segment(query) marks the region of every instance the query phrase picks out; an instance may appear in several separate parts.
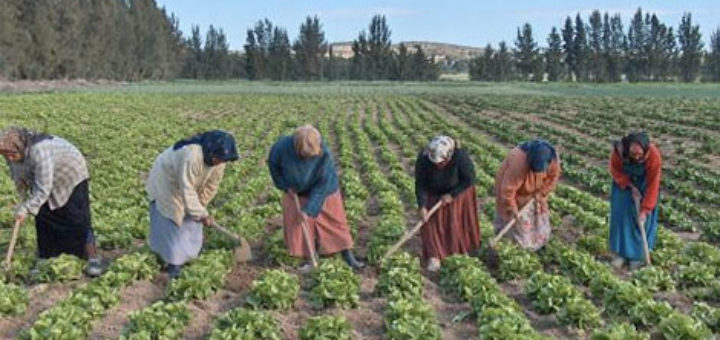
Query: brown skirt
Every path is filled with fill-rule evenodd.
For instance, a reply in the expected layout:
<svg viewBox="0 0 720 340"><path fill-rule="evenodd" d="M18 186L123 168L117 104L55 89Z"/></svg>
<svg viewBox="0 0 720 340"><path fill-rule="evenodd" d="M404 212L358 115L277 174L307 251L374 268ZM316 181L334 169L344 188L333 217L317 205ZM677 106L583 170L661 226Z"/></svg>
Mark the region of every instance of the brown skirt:
<svg viewBox="0 0 720 340"><path fill-rule="evenodd" d="M353 247L353 242L339 190L327 197L317 218L307 217L308 232L313 245L318 244L319 248L316 252L323 254L333 254ZM311 257L305 242L301 225L301 216L296 209L293 196L286 194L283 201L284 240L290 254L295 257ZM308 200L304 197L300 197L301 206Z"/></svg>
<svg viewBox="0 0 720 340"><path fill-rule="evenodd" d="M451 204L442 206L437 211L422 228L421 233L423 244L423 255L424 259L435 258L441 259L454 254L465 254L478 249L480 245L480 231L478 221L477 201L475 187L471 186L455 198ZM429 196L426 207L429 211L440 198Z"/></svg>

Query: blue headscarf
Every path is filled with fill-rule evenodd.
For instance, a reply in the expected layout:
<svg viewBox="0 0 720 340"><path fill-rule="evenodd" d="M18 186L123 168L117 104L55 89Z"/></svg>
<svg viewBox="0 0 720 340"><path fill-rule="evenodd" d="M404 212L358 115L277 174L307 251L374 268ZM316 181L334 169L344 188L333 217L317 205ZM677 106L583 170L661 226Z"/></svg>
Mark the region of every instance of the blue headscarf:
<svg viewBox="0 0 720 340"><path fill-rule="evenodd" d="M548 141L542 140L533 140L521 144L520 147L527 155L528 162L532 171L535 172L542 172L546 171L552 161L557 158L557 155L555 149Z"/></svg>
<svg viewBox="0 0 720 340"><path fill-rule="evenodd" d="M174 144L173 151L190 144L199 144L202 148L204 161L206 165L211 166L213 157L216 157L224 162L234 161L239 159L239 158L236 148L235 138L228 132L220 130L213 130L193 136L187 139L181 140Z"/></svg>

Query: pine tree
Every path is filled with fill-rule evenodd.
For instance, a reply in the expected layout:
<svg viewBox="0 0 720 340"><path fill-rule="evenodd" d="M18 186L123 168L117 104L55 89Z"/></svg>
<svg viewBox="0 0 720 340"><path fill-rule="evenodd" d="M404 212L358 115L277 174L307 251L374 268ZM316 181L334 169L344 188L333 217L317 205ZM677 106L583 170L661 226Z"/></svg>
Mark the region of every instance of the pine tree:
<svg viewBox="0 0 720 340"><path fill-rule="evenodd" d="M489 81L493 80L493 66L494 50L491 44L488 44L484 49L482 54L472 59L469 68L469 75L471 80L476 81Z"/></svg>
<svg viewBox="0 0 720 340"><path fill-rule="evenodd" d="M412 67L412 58L405 44L401 43L398 48L397 54L395 52L394 58L393 69L392 73L393 75L391 79L396 80L400 80L402 81L411 79Z"/></svg>
<svg viewBox="0 0 720 340"><path fill-rule="evenodd" d="M521 30L519 27L517 30L517 37L515 43L516 48L515 55L517 69L522 80L529 80L536 66L538 55L538 47L532 35L532 28L530 24L526 23Z"/></svg>
<svg viewBox="0 0 720 340"><path fill-rule="evenodd" d="M275 27L270 38L270 43L268 47L268 63L269 75L271 79L282 81L291 79L292 71L291 46L287 31L283 28Z"/></svg>
<svg viewBox="0 0 720 340"><path fill-rule="evenodd" d="M662 57L659 68L659 77L664 80L672 80L677 72L677 47L676 38L672 27L668 27L665 32L661 47L662 51Z"/></svg>
<svg viewBox="0 0 720 340"><path fill-rule="evenodd" d="M711 34L710 41L710 51L707 57L706 63L707 67L708 79L714 82L720 82L720 26Z"/></svg>
<svg viewBox="0 0 720 340"><path fill-rule="evenodd" d="M421 81L425 81L436 80L439 76L439 70L437 66L434 61L434 57L428 57L425 53L420 45L415 45L415 51L412 56L411 71L411 79Z"/></svg>
<svg viewBox="0 0 720 340"><path fill-rule="evenodd" d="M228 78L230 74L229 51L229 47L226 36L222 29L216 29L211 25L210 25L205 41L205 46L203 51L205 71L204 72L205 78L214 79L224 79Z"/></svg>
<svg viewBox="0 0 720 340"><path fill-rule="evenodd" d="M324 56L327 51L327 45L320 21L317 16L313 17L308 16L303 24L300 26L299 35L293 46L298 67L297 71L300 79L305 80L315 80L324 78L324 68L323 64L324 60Z"/></svg>
<svg viewBox="0 0 720 340"><path fill-rule="evenodd" d="M200 27L194 24L191 29L191 36L187 42L188 56L184 72L182 73L186 76L194 79L198 79L204 77L202 73L204 60L203 54L202 39L200 35Z"/></svg>
<svg viewBox="0 0 720 340"><path fill-rule="evenodd" d="M624 46L626 43L626 39L622 22L621 16L617 14L610 19L610 30L608 42L609 47L607 50L607 69L608 79L613 82L618 82L622 80L622 74L624 66L623 54Z"/></svg>
<svg viewBox="0 0 720 340"><path fill-rule="evenodd" d="M373 80L384 79L388 79L390 75L388 66L391 64L392 58L391 41L390 39L391 33L384 15L375 15L372 19L368 31L369 33L367 42L368 48L368 63L370 75L369 79Z"/></svg>
<svg viewBox="0 0 720 340"><path fill-rule="evenodd" d="M262 53L259 47L255 38L255 34L252 29L248 29L246 36L246 44L244 45L245 55L245 72L249 80L257 80L262 79Z"/></svg>
<svg viewBox="0 0 720 340"><path fill-rule="evenodd" d="M365 31L361 31L359 34L357 39L353 41L352 46L353 56L351 62L351 79L366 80L372 79L369 70L368 45Z"/></svg>
<svg viewBox="0 0 720 340"><path fill-rule="evenodd" d="M592 79L596 82L606 82L607 78L604 65L605 65L603 45L603 25L601 13L597 10L594 10L589 19L589 30L588 34L589 40L589 60L590 64L589 67Z"/></svg>
<svg viewBox="0 0 720 340"><path fill-rule="evenodd" d="M576 60L576 68L578 79L582 81L587 81L588 77L590 58L589 47L588 47L586 27L579 14L577 14L575 21L575 32L573 42L573 50Z"/></svg>
<svg viewBox="0 0 720 340"><path fill-rule="evenodd" d="M547 71L549 81L557 81L561 79L563 75L563 55L561 38L556 27L552 27L551 31L547 39L548 47L545 54L546 66L546 73Z"/></svg>
<svg viewBox="0 0 720 340"><path fill-rule="evenodd" d="M574 29L572 19L568 16L565 21L564 27L562 30L563 45L563 49L565 57L565 64L567 69L568 77L571 81L572 80L577 77L577 59L576 52L574 46Z"/></svg>
<svg viewBox="0 0 720 340"><path fill-rule="evenodd" d="M499 44L498 50L494 57L493 64L495 68L494 75L494 80L502 82L512 79L513 74L512 59L511 53L509 50L505 41L501 41Z"/></svg>
<svg viewBox="0 0 720 340"><path fill-rule="evenodd" d="M645 49L647 31L643 19L642 11L639 7L632 20L627 34L626 59L626 73L629 81L634 82L641 81L646 73L647 65Z"/></svg>
<svg viewBox="0 0 720 340"><path fill-rule="evenodd" d="M692 21L691 13L685 13L682 18L678 31L678 38L680 45L680 51L681 51L679 63L680 77L684 82L692 82L696 80L700 71L702 51L704 46L701 40L701 34L699 30L699 26L693 26Z"/></svg>

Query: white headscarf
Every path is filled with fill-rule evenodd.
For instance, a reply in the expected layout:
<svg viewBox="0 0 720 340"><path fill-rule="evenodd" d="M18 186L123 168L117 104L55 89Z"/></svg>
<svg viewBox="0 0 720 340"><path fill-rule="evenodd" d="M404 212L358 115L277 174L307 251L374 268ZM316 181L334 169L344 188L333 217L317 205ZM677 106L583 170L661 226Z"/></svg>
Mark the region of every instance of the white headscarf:
<svg viewBox="0 0 720 340"><path fill-rule="evenodd" d="M426 154L431 162L438 164L445 162L451 159L455 150L456 144L454 140L450 137L442 135L443 136L437 136L432 139L428 145L426 149Z"/></svg>

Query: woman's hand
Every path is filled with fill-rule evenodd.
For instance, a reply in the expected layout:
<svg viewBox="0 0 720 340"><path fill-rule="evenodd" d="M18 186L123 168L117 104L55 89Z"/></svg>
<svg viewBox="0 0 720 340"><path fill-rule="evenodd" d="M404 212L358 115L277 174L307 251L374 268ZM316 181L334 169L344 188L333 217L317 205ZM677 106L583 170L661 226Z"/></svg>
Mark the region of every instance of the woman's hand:
<svg viewBox="0 0 720 340"><path fill-rule="evenodd" d="M24 213L19 212L15 214L15 222L18 224L22 224L26 218L26 214Z"/></svg>
<svg viewBox="0 0 720 340"><path fill-rule="evenodd" d="M645 227L645 223L647 219L647 213L645 212L641 212L638 219L639 219L639 224L641 228L643 228Z"/></svg>
<svg viewBox="0 0 720 340"><path fill-rule="evenodd" d="M428 217L428 213L427 208L423 207L419 209L419 213L421 220L425 223L427 223L429 219Z"/></svg>
<svg viewBox="0 0 720 340"><path fill-rule="evenodd" d="M632 192L632 196L634 200L639 200L642 198L642 194L641 193L635 186L631 184L630 187Z"/></svg>
<svg viewBox="0 0 720 340"><path fill-rule="evenodd" d="M212 216L208 215L209 216L202 217L200 220L204 227L210 227L215 224L215 222Z"/></svg>
<svg viewBox="0 0 720 340"><path fill-rule="evenodd" d="M453 202L453 198L452 195L448 194L446 194L442 196L441 199L444 205L445 204L449 204Z"/></svg>

